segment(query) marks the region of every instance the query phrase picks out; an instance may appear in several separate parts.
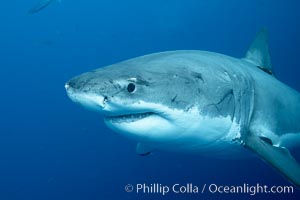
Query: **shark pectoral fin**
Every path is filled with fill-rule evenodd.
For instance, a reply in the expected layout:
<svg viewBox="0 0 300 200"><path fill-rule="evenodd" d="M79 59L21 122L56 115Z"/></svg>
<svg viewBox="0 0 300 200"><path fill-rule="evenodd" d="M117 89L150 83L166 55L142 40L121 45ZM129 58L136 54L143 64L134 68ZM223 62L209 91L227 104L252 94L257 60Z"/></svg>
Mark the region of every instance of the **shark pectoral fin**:
<svg viewBox="0 0 300 200"><path fill-rule="evenodd" d="M144 144L140 143L138 143L136 147L136 151L139 155L144 156L145 156L149 155L152 151L153 149L150 147Z"/></svg>
<svg viewBox="0 0 300 200"><path fill-rule="evenodd" d="M298 162L294 159L290 153L286 148L273 146L271 142L266 142L269 140L261 139L260 137L251 135L253 136L249 136L245 142L245 147L251 150L256 153L264 160L276 169L285 177L294 184L298 187L300 188L300 166Z"/></svg>

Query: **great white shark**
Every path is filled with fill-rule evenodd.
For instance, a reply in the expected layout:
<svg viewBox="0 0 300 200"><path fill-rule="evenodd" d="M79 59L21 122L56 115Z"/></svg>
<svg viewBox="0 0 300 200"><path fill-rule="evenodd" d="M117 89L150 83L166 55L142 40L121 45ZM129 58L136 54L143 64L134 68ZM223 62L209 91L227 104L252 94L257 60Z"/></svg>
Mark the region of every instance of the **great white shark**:
<svg viewBox="0 0 300 200"><path fill-rule="evenodd" d="M239 59L216 53L204 51L186 50L162 52L146 55L94 70L75 77L68 81L65 86L68 96L75 102L85 107L103 114L106 125L114 131L137 142L137 152L142 155L146 155L155 150L177 151L184 152L212 152L231 153L233 149L241 150L245 148L257 154L296 186L300 187L300 165L287 149L300 144L300 94L288 86L279 81L272 73L266 30L262 30L257 35L246 54L244 58Z"/></svg>

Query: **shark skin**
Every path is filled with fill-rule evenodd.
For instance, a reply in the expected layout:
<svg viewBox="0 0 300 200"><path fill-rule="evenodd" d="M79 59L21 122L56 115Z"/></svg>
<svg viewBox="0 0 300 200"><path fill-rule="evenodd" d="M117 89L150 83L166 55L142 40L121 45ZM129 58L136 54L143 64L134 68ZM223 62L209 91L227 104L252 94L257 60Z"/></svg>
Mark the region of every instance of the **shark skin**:
<svg viewBox="0 0 300 200"><path fill-rule="evenodd" d="M212 52L188 50L161 52L138 57L82 74L71 79L65 86L68 96L75 102L91 110L99 112L104 116L104 121L109 128L122 135L137 142L137 152L141 155L147 155L154 150L159 150L183 152L227 153L231 155L232 151L247 149L253 152L270 165L296 186L300 187L300 166L287 149L300 145L300 94L296 91L281 82L272 75L272 70L267 42L267 30L262 30L257 35L244 58L240 59Z"/></svg>

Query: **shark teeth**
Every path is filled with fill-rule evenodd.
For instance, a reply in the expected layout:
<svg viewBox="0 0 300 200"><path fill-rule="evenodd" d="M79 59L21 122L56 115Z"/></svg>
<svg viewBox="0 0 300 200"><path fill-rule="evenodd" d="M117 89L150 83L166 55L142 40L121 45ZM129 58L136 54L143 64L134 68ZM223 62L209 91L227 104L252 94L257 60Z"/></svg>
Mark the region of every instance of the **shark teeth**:
<svg viewBox="0 0 300 200"><path fill-rule="evenodd" d="M155 113L149 112L145 112L147 113L140 113L130 114L115 116L106 116L105 118L113 123L122 123L126 122L127 123L134 122L139 120L150 116L154 114Z"/></svg>

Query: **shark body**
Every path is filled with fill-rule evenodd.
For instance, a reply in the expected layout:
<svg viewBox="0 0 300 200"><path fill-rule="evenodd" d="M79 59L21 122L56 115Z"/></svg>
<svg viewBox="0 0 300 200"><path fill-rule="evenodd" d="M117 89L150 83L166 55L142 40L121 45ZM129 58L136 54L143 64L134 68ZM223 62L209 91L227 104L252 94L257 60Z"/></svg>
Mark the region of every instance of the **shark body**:
<svg viewBox="0 0 300 200"><path fill-rule="evenodd" d="M245 58L239 59L216 53L203 51L173 51L156 53L139 57L82 74L70 80L65 86L69 97L74 101L92 110L98 111L104 115L104 121L112 130L138 142L137 151L140 155L145 155L154 150L159 150L193 152L227 152L231 155L232 149L242 149L241 147L251 150L276 169L285 177L296 185L300 187L300 167L298 163L289 152L288 148L300 144L300 97L299 93L281 82L273 76L267 42L267 32L263 29L257 36L248 51Z"/></svg>

